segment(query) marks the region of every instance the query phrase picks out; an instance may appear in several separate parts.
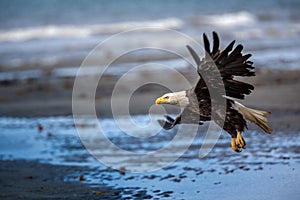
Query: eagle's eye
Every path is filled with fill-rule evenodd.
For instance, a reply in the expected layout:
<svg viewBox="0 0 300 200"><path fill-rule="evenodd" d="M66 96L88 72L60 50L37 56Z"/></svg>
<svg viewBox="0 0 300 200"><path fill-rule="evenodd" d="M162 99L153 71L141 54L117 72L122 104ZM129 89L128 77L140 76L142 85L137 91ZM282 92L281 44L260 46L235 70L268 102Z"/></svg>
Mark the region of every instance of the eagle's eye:
<svg viewBox="0 0 300 200"><path fill-rule="evenodd" d="M164 99L169 99L169 96L165 96Z"/></svg>

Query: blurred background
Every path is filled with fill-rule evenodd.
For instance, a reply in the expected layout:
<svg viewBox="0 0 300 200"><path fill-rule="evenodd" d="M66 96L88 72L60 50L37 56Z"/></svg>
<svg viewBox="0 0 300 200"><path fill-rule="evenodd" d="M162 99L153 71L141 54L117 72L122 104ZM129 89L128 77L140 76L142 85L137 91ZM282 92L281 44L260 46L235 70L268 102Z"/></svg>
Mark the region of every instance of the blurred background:
<svg viewBox="0 0 300 200"><path fill-rule="evenodd" d="M245 1L237 0L211 1L193 0L186 1L178 0L91 0L87 1L77 0L0 0L0 7L0 198L48 198L54 195L58 198L103 198L127 199L168 199L232 199L233 194L240 199L300 199L299 188L300 175L299 170L300 108L299 104L300 94L300 0L259 0ZM169 131L161 130L154 136L160 125L151 121L148 114L156 98L171 89L154 83L142 85L131 96L129 104L131 119L123 118L121 120L128 130L132 130L141 137L132 137L120 129L111 116L111 95L115 85L122 75L137 66L146 65L145 69L133 72L123 84L121 90L116 97L119 107L123 106L129 89L141 81L150 79L163 80L171 84L174 91L187 89L177 74L159 67L163 65L176 70L193 85L199 78L193 66L177 55L156 49L142 49L120 55L124 50L141 46L151 46L178 52L186 58L190 57L185 46L189 41L175 35L170 35L169 29L186 34L201 44L204 31L211 38L211 31L218 31L223 49L232 40L244 45L243 53L251 53L257 76L243 79L255 85L255 91L243 102L247 106L273 112L269 119L275 134L266 135L253 124L249 124L249 128L244 135L248 146L240 155L230 149L230 138L227 133L223 133L216 145L206 158L199 159L198 153L207 129L207 124L201 126L192 145L183 140L178 141L170 151L161 157L152 159L145 163L110 150L100 137L96 129L98 125L85 118L81 119L79 126L94 143L97 156L102 156L119 166L118 172L94 159L84 147L76 130L72 113L72 93L75 77L83 61L95 47L115 34L134 29L154 26L161 29L146 29L123 35L95 53L95 57L90 62L86 62L82 78L83 90L73 97L77 100L91 103L95 100L99 123L110 141L119 147L131 152L144 153L158 150L168 145L176 135L177 127ZM157 167L167 158L177 156L187 145L191 147L175 162L166 167L153 172L138 174L127 172L128 163L140 168ZM96 192L82 193L83 184L70 192L67 182L78 182L78 180L94 187L101 187ZM91 95L90 80L97 80L99 71L104 70L109 63L109 68L105 70L99 81L95 96ZM166 106L167 112L173 116L180 110ZM187 127L185 131L188 138L193 137L194 129ZM156 106L158 119L162 119L161 106ZM86 114L87 108L82 104L80 114ZM141 130L135 128L136 124L148 127ZM110 64L115 57L119 58Z"/></svg>
<svg viewBox="0 0 300 200"><path fill-rule="evenodd" d="M245 45L245 52L251 52L253 55L252 59L259 70L290 70L299 69L300 51L300 16L299 12L300 4L297 0L284 0L246 1L241 4L239 0L219 1L198 1L194 0L183 2L179 0L153 1L140 0L128 1L68 1L58 1L54 0L46 1L28 0L30 1L13 0L0 2L0 90L2 94L0 100L0 115L38 115L71 114L70 99L73 80L81 63L94 47L114 34L140 27L155 27L171 29L181 32L202 43L202 33L206 32L210 37L211 31L217 31L221 38L223 47L234 39ZM95 68L103 68L115 56L119 56L119 52L133 45L152 45L170 50L179 49L184 55L188 56L185 46L186 42L179 38L172 37L163 31L142 31L138 34L128 35L124 38L117 41L103 52L99 52L97 61L87 71L88 75L95 74ZM145 50L128 55L111 66L105 73L111 79L115 76L119 76L134 66L149 62L159 62L183 71L187 70L191 73L191 66L174 55L157 51ZM99 91L99 98L110 94ZM35 101L35 109L28 110L31 105ZM190 78L194 83L198 77ZM23 98L20 106L18 98ZM151 104L149 100L147 107ZM18 89L13 86L18 85ZM109 113L105 111L101 114Z"/></svg>
<svg viewBox="0 0 300 200"><path fill-rule="evenodd" d="M171 1L137 1L104 1L106 0L84 2L75 0L62 2L53 0L44 1L31 0L27 1L13 0L11 1L1 1L0 27L1 57L1 71L8 70L33 68L74 67L78 66L94 46L111 35L123 31L141 26L156 26L164 28L171 28L187 34L199 40L203 32L218 31L225 41L236 39L244 43L248 41L245 45L249 50L261 51L265 49L263 59L267 63L258 63L266 67L280 68L283 63L275 63L274 59L280 57L281 61L291 62L297 60L299 53L297 41L299 34L299 0L273 0L246 2L241 3L237 0L221 1L189 1L183 3L179 0ZM296 65L290 65L285 68L296 68ZM156 43L163 43L156 37ZM127 40L121 46L133 41ZM141 44L144 38L139 38ZM111 51L115 50L112 46Z"/></svg>
<svg viewBox="0 0 300 200"><path fill-rule="evenodd" d="M300 3L296 0L274 0L245 2L241 3L237 0L221 1L188 1L183 3L179 0L155 1L107 1L103 0L97 1L42 1L32 0L26 1L12 0L0 2L0 73L1 93L6 94L0 98L1 115L38 115L71 114L70 103L70 93L73 84L72 80L75 76L79 67L84 59L95 46L114 34L135 28L149 26L176 30L188 35L201 43L203 32L210 34L213 30L219 32L224 47L231 40L235 39L245 45L245 51L252 53L255 66L259 69L277 69L290 70L299 68L300 52L300 16L299 11ZM99 62L91 64L89 74L94 74L93 67L103 68L111 58L118 55L122 48L128 48L133 42L135 45L154 44L159 47L169 49L180 49L187 55L185 48L186 42L180 39L171 37L162 31L152 32L143 31L139 34L134 34L116 42L105 51L99 53ZM159 62L184 71L190 66L180 58L160 52L148 50L129 55L110 68L106 73L109 76L121 75L133 66L148 62ZM27 109L32 106L32 102L36 102L34 111ZM19 86L24 88L17 88L12 86L20 82ZM22 98L22 105L18 104L18 98ZM98 92L101 96L110 94ZM44 95L47 102L52 101L47 104L44 100ZM110 112L104 110L103 114ZM7 89L8 84L11 88Z"/></svg>

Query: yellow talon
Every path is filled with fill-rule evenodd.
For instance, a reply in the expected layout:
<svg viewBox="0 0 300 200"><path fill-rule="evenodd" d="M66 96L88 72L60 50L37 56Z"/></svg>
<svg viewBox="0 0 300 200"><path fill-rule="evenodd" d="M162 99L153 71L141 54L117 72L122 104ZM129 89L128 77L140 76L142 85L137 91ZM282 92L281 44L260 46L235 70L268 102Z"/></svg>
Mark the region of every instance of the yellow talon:
<svg viewBox="0 0 300 200"><path fill-rule="evenodd" d="M246 144L246 143L244 139L239 131L237 131L236 145L241 148L244 148Z"/></svg>
<svg viewBox="0 0 300 200"><path fill-rule="evenodd" d="M232 138L231 143L231 144L233 151L238 152L240 152L241 151L237 145L236 142L236 138Z"/></svg>

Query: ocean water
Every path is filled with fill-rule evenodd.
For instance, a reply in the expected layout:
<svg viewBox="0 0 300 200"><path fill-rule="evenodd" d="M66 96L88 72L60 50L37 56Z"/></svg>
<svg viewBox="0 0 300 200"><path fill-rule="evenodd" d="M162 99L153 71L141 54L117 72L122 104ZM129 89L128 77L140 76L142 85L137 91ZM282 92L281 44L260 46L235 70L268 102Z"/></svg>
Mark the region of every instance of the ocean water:
<svg viewBox="0 0 300 200"><path fill-rule="evenodd" d="M95 46L116 34L133 29L150 27L159 29L153 30L143 30L120 39L107 48L105 52L98 52L102 62L93 64L103 66L111 57L119 56L120 51L129 47L134 44L142 47L146 44L153 44L160 48L169 50L178 49L185 49L185 41L179 38L173 38L166 30L171 29L187 35L201 43L203 31L209 34L213 31L217 31L222 39L222 45L224 46L234 39L245 45L245 51L253 53L253 60L258 68L299 69L300 53L300 2L296 0L281 0L253 1L241 2L237 0L221 1L199 1L195 0L187 1L173 0L161 1L157 0L149 1L144 0L124 1L60 1L56 0L46 1L30 0L26 1L16 0L0 1L0 71L3 72L30 69L39 70L59 68L69 68L75 71L85 58ZM178 63L178 59L168 55L163 56L159 53L154 53L150 51L144 51L136 56L128 57L124 63L146 62L165 59L175 61L172 63ZM8 79L13 75L0 73L1 79ZM188 63L180 63L182 68L188 67Z"/></svg>

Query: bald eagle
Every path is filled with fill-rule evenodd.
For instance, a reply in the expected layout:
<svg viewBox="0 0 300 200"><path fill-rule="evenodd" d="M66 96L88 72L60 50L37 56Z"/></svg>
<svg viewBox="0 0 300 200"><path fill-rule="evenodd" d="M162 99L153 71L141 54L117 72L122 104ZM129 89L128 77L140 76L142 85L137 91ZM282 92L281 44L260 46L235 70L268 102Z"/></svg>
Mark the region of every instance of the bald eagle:
<svg viewBox="0 0 300 200"><path fill-rule="evenodd" d="M249 61L251 54L242 55L243 46L240 44L233 49L235 41L233 41L223 50L220 49L220 41L216 32L213 32L213 47L211 51L209 40L204 32L203 36L205 55L201 60L193 48L187 45L188 50L192 56L197 66L197 71L200 77L196 85L188 90L166 94L156 99L156 105L161 104L169 104L178 106L182 108L181 113L175 119L165 114L166 120L158 120L159 124L166 130L172 129L175 125L184 123L187 124L202 124L206 121L214 120L219 125L227 132L231 135L231 147L236 152L240 152L245 147L246 143L242 135L247 125L247 120L256 124L266 133L271 133L272 129L267 123L268 121L264 114L270 114L270 112L249 108L236 101L236 99L244 99L245 95L249 95L254 89L253 85L234 79L238 76L255 76L253 62ZM218 100L213 101L210 95L209 87L216 88L217 81L213 81L214 77L218 72L226 93L221 96L222 100L225 104L223 119L223 124L219 119L223 117L218 113L218 108L213 109L212 104L214 103L218 105Z"/></svg>

